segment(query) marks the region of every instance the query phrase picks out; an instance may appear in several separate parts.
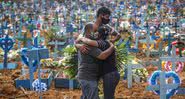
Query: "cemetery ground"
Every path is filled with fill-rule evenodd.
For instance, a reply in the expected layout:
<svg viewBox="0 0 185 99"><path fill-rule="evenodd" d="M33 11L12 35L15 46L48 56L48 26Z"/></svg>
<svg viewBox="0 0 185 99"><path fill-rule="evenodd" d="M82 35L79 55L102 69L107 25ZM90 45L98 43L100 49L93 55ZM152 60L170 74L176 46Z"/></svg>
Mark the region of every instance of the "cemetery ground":
<svg viewBox="0 0 185 99"><path fill-rule="evenodd" d="M10 70L0 70L0 99L39 99L39 95L41 95L43 99L80 99L81 91L80 89L71 89L59 88L55 88L54 81L55 80L53 80L50 88L46 91L39 94L37 92L28 90L29 89L24 89L23 87L18 89L15 86L15 79L21 76L21 68L22 64L21 62L17 62L18 66L16 69ZM119 83L116 89L115 95L116 99L159 99L159 95L153 94L155 93L151 91L147 91L146 88L148 86L148 82L141 82L139 83L133 82L133 84L132 88L128 88L127 85L127 80L123 80L123 78L121 78ZM185 88L185 67L182 72L178 73L180 77L181 81L181 86L179 86ZM150 65L146 67L146 68L149 74L149 77L156 69L157 71L157 67L152 66L154 65ZM175 95L170 99L184 99L185 97L185 95ZM100 99L102 96L102 89L100 89ZM140 56L140 60L141 59L145 60L146 58ZM57 70L57 68L52 68L52 70ZM44 68L47 69L49 68Z"/></svg>

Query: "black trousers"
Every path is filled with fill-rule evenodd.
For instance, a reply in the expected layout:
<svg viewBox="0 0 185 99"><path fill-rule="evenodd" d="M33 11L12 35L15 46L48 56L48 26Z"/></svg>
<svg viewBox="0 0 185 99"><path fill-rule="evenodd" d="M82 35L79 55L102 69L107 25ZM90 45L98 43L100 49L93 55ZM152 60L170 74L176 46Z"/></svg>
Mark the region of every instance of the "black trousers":
<svg viewBox="0 0 185 99"><path fill-rule="evenodd" d="M119 75L118 71L113 71L115 72L111 72L107 74L106 74L102 77L103 79L103 87L104 95L104 99L114 99L115 98L114 95L116 87L119 82L120 78L120 73Z"/></svg>

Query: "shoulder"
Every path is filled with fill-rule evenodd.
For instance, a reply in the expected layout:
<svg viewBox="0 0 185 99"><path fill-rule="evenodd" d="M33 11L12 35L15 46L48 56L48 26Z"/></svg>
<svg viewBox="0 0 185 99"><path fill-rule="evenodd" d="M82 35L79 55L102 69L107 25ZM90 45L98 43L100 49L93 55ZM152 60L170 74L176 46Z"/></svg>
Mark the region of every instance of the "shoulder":
<svg viewBox="0 0 185 99"><path fill-rule="evenodd" d="M96 47L89 46L90 51L89 49L89 55L96 57L101 54L102 50Z"/></svg>
<svg viewBox="0 0 185 99"><path fill-rule="evenodd" d="M93 26L94 23L92 22L88 22L88 24L87 22L85 26Z"/></svg>

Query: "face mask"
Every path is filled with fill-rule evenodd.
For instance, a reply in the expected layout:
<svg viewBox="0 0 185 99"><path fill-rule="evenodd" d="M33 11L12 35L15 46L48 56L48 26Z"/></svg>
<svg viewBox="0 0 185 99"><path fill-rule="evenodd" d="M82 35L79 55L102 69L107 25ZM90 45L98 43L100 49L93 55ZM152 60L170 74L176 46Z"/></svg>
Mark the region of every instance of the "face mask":
<svg viewBox="0 0 185 99"><path fill-rule="evenodd" d="M111 19L108 19L102 18L102 24L108 24L110 20Z"/></svg>

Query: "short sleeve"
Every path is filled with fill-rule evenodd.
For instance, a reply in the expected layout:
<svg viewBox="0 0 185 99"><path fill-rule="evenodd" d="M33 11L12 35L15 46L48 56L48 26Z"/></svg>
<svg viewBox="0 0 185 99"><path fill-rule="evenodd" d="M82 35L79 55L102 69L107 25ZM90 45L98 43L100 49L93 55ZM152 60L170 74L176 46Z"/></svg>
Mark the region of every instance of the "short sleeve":
<svg viewBox="0 0 185 99"><path fill-rule="evenodd" d="M100 48L94 47L88 47L90 48L89 55L94 56L92 57L97 57L101 54L102 50L98 49Z"/></svg>
<svg viewBox="0 0 185 99"><path fill-rule="evenodd" d="M98 46L98 48L104 49L106 47L107 43L105 41L101 40L97 40Z"/></svg>

